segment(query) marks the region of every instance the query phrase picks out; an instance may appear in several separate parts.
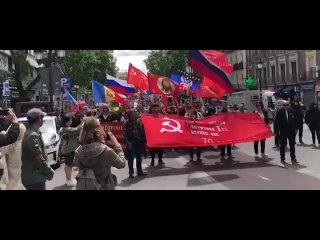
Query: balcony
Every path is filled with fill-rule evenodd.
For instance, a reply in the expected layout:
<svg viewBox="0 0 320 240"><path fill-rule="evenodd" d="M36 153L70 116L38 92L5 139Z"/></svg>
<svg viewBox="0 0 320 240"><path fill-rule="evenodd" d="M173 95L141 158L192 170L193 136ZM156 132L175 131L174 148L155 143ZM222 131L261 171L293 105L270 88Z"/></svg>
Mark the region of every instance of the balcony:
<svg viewBox="0 0 320 240"><path fill-rule="evenodd" d="M299 76L299 81L320 81L320 71L306 71L308 72L301 73Z"/></svg>

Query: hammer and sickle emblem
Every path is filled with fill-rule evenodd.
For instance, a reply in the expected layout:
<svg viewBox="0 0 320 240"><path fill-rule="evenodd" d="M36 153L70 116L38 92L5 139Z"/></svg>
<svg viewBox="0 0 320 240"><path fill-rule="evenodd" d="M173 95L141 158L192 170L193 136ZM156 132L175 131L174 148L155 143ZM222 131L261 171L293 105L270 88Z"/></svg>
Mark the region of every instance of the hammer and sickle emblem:
<svg viewBox="0 0 320 240"><path fill-rule="evenodd" d="M177 121L176 120L165 117L164 119L170 121L164 121L161 125L167 128L163 128L160 129L160 133L167 132L176 132L183 133L183 131L181 129L181 124ZM170 123L174 123L174 125L173 125ZM168 127L170 128L168 130L167 126Z"/></svg>

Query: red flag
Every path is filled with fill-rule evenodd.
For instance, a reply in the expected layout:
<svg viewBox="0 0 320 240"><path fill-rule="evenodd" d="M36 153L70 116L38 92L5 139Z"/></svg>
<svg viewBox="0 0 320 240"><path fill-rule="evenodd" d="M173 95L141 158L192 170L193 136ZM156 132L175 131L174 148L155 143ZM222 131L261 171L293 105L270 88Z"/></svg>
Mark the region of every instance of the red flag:
<svg viewBox="0 0 320 240"><path fill-rule="evenodd" d="M214 50L202 50L202 52L214 62L221 62L226 61L227 55L226 53L220 51Z"/></svg>
<svg viewBox="0 0 320 240"><path fill-rule="evenodd" d="M213 50L203 50L202 52L214 63L219 67L225 72L229 74L231 74L233 71L233 64L229 62L226 61L227 54L224 53L219 51Z"/></svg>
<svg viewBox="0 0 320 240"><path fill-rule="evenodd" d="M161 98L165 98L167 96L178 96L180 93L180 85L176 83L167 77L160 76L155 74L152 74L148 73L149 85L151 93L160 95L164 96Z"/></svg>
<svg viewBox="0 0 320 240"><path fill-rule="evenodd" d="M127 81L128 83L133 85L139 90L149 90L149 86L148 79L147 75L140 70L135 67L130 63L129 65L128 72L128 77Z"/></svg>
<svg viewBox="0 0 320 240"><path fill-rule="evenodd" d="M142 114L142 120L146 135L148 147L199 147L230 144L259 141L268 138L272 136L271 129L257 113L230 112L228 113L223 113L201 119L192 120L176 115L159 115L155 116L150 114Z"/></svg>
<svg viewBox="0 0 320 240"><path fill-rule="evenodd" d="M195 94L200 97L217 98L219 98L216 93L211 90L208 86L204 86L202 84L199 90L191 90L192 93Z"/></svg>
<svg viewBox="0 0 320 240"><path fill-rule="evenodd" d="M232 74L233 72L233 64L229 62L224 61L222 62L216 62L217 65L225 72L229 74Z"/></svg>
<svg viewBox="0 0 320 240"><path fill-rule="evenodd" d="M210 90L211 90L215 93L216 93L217 96L220 100L225 93L225 90L213 80L205 76L203 76L202 79L202 86L206 86L210 88Z"/></svg>

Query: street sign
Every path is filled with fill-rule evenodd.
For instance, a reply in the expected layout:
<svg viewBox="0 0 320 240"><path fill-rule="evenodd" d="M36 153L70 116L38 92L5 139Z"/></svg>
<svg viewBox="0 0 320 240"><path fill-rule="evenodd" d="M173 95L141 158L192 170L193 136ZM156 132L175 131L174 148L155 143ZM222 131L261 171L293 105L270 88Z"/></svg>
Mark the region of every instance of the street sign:
<svg viewBox="0 0 320 240"><path fill-rule="evenodd" d="M60 80L61 86L70 87L71 87L71 78L67 76L62 76Z"/></svg>
<svg viewBox="0 0 320 240"><path fill-rule="evenodd" d="M2 95L6 97L10 96L10 90L9 81L7 80L3 82L3 88Z"/></svg>
<svg viewBox="0 0 320 240"><path fill-rule="evenodd" d="M4 88L2 91L2 95L5 97L9 97L11 92L9 91L11 90L6 91Z"/></svg>

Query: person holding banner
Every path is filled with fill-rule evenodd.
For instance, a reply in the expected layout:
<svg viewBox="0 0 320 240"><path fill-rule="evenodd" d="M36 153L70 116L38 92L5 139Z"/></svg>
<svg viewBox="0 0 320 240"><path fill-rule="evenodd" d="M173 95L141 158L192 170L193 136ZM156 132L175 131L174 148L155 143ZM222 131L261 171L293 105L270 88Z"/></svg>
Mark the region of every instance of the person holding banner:
<svg viewBox="0 0 320 240"><path fill-rule="evenodd" d="M267 125L269 125L269 122L268 113L264 108L263 103L260 101L259 100L256 104L256 110L254 112L259 114L262 119L264 120ZM268 156L269 155L265 154L265 144L266 140L265 139L260 141L256 141L254 142L254 146L255 156L257 157L259 152L258 149L259 142L260 142L261 148L261 157L263 158L267 158Z"/></svg>
<svg viewBox="0 0 320 240"><path fill-rule="evenodd" d="M193 119L198 119L202 118L201 114L202 113L198 112L194 109L193 112L192 110L189 116L190 119L195 120ZM196 149L197 163L201 163L202 162L201 157L201 148L197 147L198 148L195 148ZM190 148L190 162L192 163L194 162L193 158L194 158L194 148L193 148L194 147Z"/></svg>
<svg viewBox="0 0 320 240"><path fill-rule="evenodd" d="M166 164L162 161L163 152L162 148L150 148L151 162L150 166L152 166L153 168L154 164L155 152L158 151L158 156L159 160L158 161L158 165L162 165ZM159 104L153 104L148 112L155 115L161 114L161 110L162 111Z"/></svg>
<svg viewBox="0 0 320 240"><path fill-rule="evenodd" d="M138 114L136 110L133 110L129 112L127 122L125 123L124 132L124 139L126 140L127 146L127 156L129 168L129 178L134 178L134 170L133 166L134 158L136 158L136 163L137 175L140 176L144 176L147 174L143 173L142 166L142 154L144 151L146 143L146 140L145 133L143 125L141 121L138 117Z"/></svg>
<svg viewBox="0 0 320 240"><path fill-rule="evenodd" d="M228 159L231 160L233 159L231 158L235 158L232 155L231 150L231 146L232 148L231 144L227 144L229 145L222 145L220 146L221 154L221 159L222 161L225 160L225 150L227 146L227 151ZM223 102L222 105L221 113L224 113L229 112L228 109L227 103L225 102Z"/></svg>

